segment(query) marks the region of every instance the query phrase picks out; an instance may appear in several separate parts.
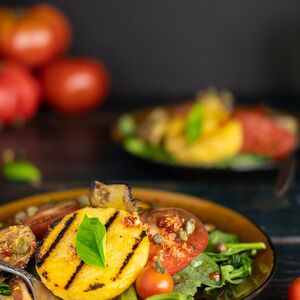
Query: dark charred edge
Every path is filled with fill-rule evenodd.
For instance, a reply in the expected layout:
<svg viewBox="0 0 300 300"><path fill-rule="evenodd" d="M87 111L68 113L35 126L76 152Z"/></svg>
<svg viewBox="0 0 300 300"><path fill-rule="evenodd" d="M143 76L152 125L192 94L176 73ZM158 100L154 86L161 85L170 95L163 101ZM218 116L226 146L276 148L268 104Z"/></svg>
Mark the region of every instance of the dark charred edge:
<svg viewBox="0 0 300 300"><path fill-rule="evenodd" d="M77 215L77 213L76 213L70 217L65 223L64 227L63 228L59 233L52 244L49 248L47 252L42 256L44 257L39 258L37 254L36 265L39 267L44 263L51 253L55 248L73 222L75 219ZM37 253L39 253L40 248L43 243L39 243L38 246ZM53 226L52 230L54 228Z"/></svg>
<svg viewBox="0 0 300 300"><path fill-rule="evenodd" d="M85 264L84 261L81 260L80 264L79 264L74 272L71 276L65 287L65 289L68 289L71 285L75 279L77 275L84 265ZM106 232L115 220L119 214L119 213L118 209L108 220L105 224ZM90 288L85 291L91 290L94 288ZM99 286L98 288L100 288Z"/></svg>
<svg viewBox="0 0 300 300"><path fill-rule="evenodd" d="M144 229L141 233L139 238L138 238L133 246L131 251L127 256L124 261L120 269L116 274L114 278L112 278L112 281L115 281L120 275L126 266L129 262L131 258L134 254L135 250L137 249L139 245L142 241L147 235L146 231Z"/></svg>
<svg viewBox="0 0 300 300"><path fill-rule="evenodd" d="M119 211L117 210L108 220L105 225L106 230L106 232L118 216L119 215Z"/></svg>
<svg viewBox="0 0 300 300"><path fill-rule="evenodd" d="M84 290L84 292L87 292L101 288L105 286L105 284L101 283L97 283L93 284L90 284L88 289Z"/></svg>
<svg viewBox="0 0 300 300"><path fill-rule="evenodd" d="M84 261L80 261L80 262L75 271L72 275L67 283L64 288L64 289L68 289L71 285L75 279L77 275L80 271L84 265L85 264Z"/></svg>

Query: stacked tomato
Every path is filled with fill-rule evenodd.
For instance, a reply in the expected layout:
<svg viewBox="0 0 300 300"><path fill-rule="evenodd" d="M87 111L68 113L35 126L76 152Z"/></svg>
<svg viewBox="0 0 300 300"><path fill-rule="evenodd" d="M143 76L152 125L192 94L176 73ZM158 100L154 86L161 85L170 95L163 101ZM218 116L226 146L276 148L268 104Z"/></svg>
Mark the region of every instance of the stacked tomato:
<svg viewBox="0 0 300 300"><path fill-rule="evenodd" d="M71 26L66 17L56 8L47 4L37 4L26 9L0 8L0 54L2 60L0 64L0 124L7 124L23 123L35 115L40 105L42 95L50 106L62 112L69 113L80 113L90 110L103 101L108 91L108 75L102 63L88 58L63 58L62 56L70 46L71 40ZM34 74L43 74L38 79Z"/></svg>

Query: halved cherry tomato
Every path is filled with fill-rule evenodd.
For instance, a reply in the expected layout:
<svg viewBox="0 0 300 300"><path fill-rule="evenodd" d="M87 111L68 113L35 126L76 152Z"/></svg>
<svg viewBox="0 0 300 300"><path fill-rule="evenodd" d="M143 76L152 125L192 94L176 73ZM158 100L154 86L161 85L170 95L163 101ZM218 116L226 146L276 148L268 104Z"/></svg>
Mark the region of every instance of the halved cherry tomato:
<svg viewBox="0 0 300 300"><path fill-rule="evenodd" d="M288 289L288 300L300 300L300 277L296 279L290 284L290 285Z"/></svg>
<svg viewBox="0 0 300 300"><path fill-rule="evenodd" d="M59 219L72 212L79 209L79 205L77 201L67 201L69 202L50 203L42 206L39 212L33 216L25 220L24 223L29 226L38 239L42 239L52 224Z"/></svg>
<svg viewBox="0 0 300 300"><path fill-rule="evenodd" d="M150 249L148 261L148 266L153 266L157 258L166 271L172 275L180 271L185 267L206 248L208 241L208 234L202 223L192 214L182 209L174 208L163 208L150 211L142 216L142 221L150 225ZM186 228L188 221L190 224L191 220L194 220L194 229L191 234L186 234L187 232ZM162 242L158 243L160 237L162 238Z"/></svg>
<svg viewBox="0 0 300 300"><path fill-rule="evenodd" d="M171 293L173 290L174 285L172 277L169 273L160 273L155 270L151 267L148 266L143 269L138 276L135 283L136 289L139 296L142 300L150 296L158 294L162 294Z"/></svg>

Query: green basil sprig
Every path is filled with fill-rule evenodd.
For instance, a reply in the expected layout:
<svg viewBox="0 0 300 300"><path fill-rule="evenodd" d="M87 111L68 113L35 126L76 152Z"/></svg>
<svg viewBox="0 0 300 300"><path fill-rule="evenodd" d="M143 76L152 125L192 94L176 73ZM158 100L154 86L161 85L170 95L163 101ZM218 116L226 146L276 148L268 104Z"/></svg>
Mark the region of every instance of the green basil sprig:
<svg viewBox="0 0 300 300"><path fill-rule="evenodd" d="M185 134L186 138L189 143L193 143L197 141L199 138L201 134L203 115L203 107L201 102L200 101L196 101L193 105L187 116L185 127Z"/></svg>
<svg viewBox="0 0 300 300"><path fill-rule="evenodd" d="M7 284L4 282L0 282L0 295L9 296L11 295L12 291L12 290L11 286Z"/></svg>
<svg viewBox="0 0 300 300"><path fill-rule="evenodd" d="M105 255L106 231L105 226L100 222L98 218L94 217L95 218L90 218L86 215L85 215L76 234L75 245L78 256L86 263L94 266L98 266L106 269L105 259Z"/></svg>

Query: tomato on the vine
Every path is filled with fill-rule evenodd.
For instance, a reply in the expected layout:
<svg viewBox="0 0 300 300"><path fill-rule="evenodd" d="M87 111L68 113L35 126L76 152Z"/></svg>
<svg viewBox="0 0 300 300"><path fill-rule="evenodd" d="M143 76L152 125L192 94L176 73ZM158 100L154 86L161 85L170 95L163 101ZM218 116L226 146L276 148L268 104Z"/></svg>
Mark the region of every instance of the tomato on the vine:
<svg viewBox="0 0 300 300"><path fill-rule="evenodd" d="M0 52L3 56L17 61L30 67L37 67L47 63L61 54L68 48L71 40L71 31L69 23L63 13L53 6L46 4L36 4L27 9L4 8L0 9Z"/></svg>
<svg viewBox="0 0 300 300"><path fill-rule="evenodd" d="M89 111L103 102L108 92L109 84L109 77L105 68L101 62L88 58L65 58L54 62L45 68L42 78L47 103L55 109L64 113L75 114Z"/></svg>
<svg viewBox="0 0 300 300"><path fill-rule="evenodd" d="M148 266L143 269L138 276L135 283L136 290L139 296L142 300L153 295L172 293L174 285L172 277L169 273L162 273L158 272L153 268Z"/></svg>
<svg viewBox="0 0 300 300"><path fill-rule="evenodd" d="M159 209L155 209L146 213L142 217L142 221L150 225L150 249L148 261L148 266L153 266L157 258L165 270L172 275L180 271L185 267L206 248L208 241L208 234L203 224L192 214L182 209L176 208L161 208Z"/></svg>
<svg viewBox="0 0 300 300"><path fill-rule="evenodd" d="M27 69L20 65L10 62L0 63L0 124L11 124L22 123L32 118L38 110L40 99L40 86L36 80Z"/></svg>
<svg viewBox="0 0 300 300"><path fill-rule="evenodd" d="M288 289L288 300L300 300L300 277L296 279L290 284L290 285Z"/></svg>

